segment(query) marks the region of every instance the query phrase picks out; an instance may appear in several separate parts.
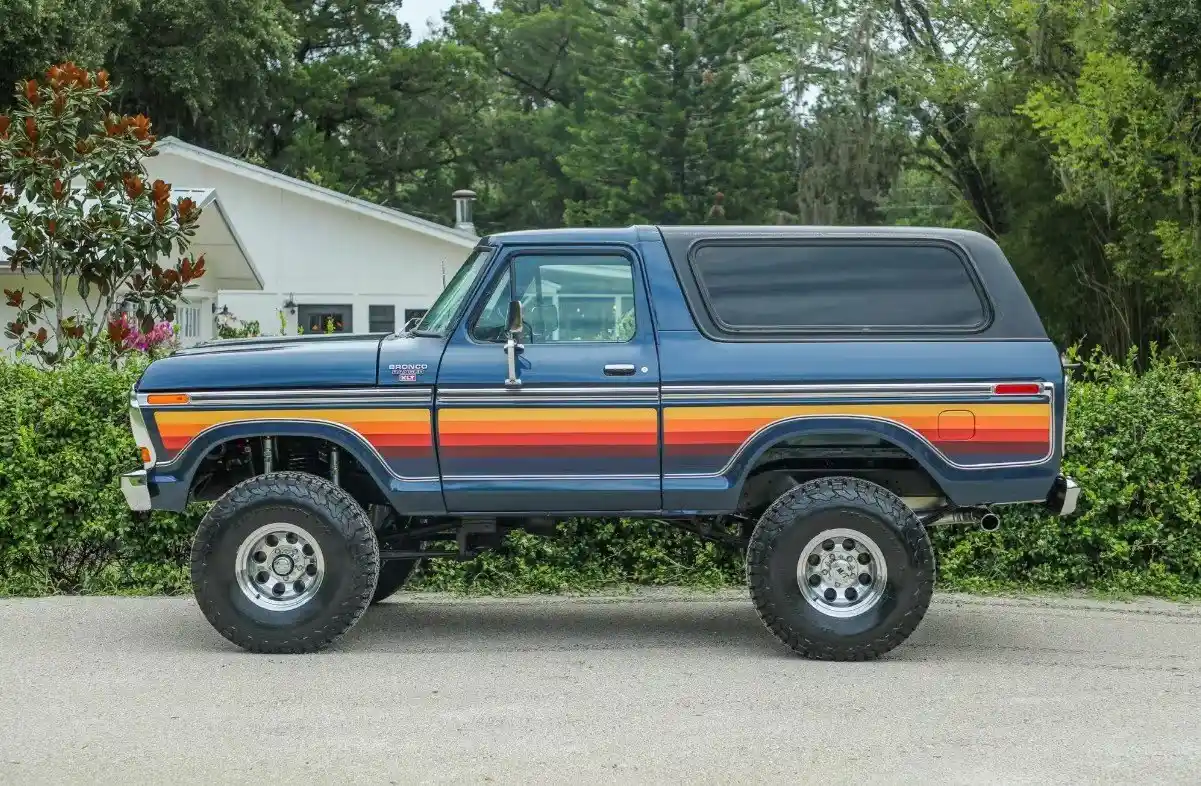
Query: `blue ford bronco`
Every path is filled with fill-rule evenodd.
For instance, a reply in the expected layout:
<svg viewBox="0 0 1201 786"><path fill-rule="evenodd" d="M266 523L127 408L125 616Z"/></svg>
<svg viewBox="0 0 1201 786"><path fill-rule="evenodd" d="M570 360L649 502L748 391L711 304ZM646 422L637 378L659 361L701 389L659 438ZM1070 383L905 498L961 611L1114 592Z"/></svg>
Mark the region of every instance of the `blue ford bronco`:
<svg viewBox="0 0 1201 786"><path fill-rule="evenodd" d="M341 637L372 604L396 592L423 558L471 558L517 528L549 535L568 517L624 517L662 520L744 551L750 597L767 628L798 655L857 661L877 657L905 641L926 614L936 575L927 528L945 523L999 527L1001 505L1035 502L1065 516L1077 506L1078 486L1061 474L1067 380L1060 354L999 247L981 234L940 228L643 227L512 232L483 238L424 317L399 333L228 340L191 348L151 364L131 392L131 422L145 467L121 478L132 509L181 511L189 501L215 501L195 534L190 573L199 607L223 637L254 652L315 652Z"/></svg>

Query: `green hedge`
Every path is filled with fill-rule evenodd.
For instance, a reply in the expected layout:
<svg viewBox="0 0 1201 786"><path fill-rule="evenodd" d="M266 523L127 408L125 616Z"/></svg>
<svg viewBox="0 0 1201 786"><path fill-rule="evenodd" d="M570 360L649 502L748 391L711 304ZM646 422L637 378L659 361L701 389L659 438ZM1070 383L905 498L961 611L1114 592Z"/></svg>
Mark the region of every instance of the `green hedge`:
<svg viewBox="0 0 1201 786"><path fill-rule="evenodd" d="M1077 587L1179 596L1201 596L1201 375L1191 366L1155 359L1141 376L1126 365L1099 359L1088 364L1085 378L1072 384L1066 467L1085 487L1079 515L1068 519L1049 518L1034 507L1008 508L999 533L943 528L934 532L943 585L969 589L1008 586L1054 589ZM119 369L81 363L47 372L0 360L0 593L21 594L64 592L186 592L185 564L191 536L204 509L200 505L184 514L133 514L126 509L118 487L118 474L137 466L127 420L128 391L140 367ZM741 583L740 555L654 522L581 520L564 525L562 538L548 539L515 533L503 548L466 563L432 562L418 579L417 587L482 592L586 590L622 584L729 585Z"/></svg>

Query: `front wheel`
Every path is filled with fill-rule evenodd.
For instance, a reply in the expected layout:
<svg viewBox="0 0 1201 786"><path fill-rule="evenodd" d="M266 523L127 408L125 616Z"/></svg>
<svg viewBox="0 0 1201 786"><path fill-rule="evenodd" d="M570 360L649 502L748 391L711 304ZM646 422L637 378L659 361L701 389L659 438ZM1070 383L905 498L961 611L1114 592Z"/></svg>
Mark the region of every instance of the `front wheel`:
<svg viewBox="0 0 1201 786"><path fill-rule="evenodd" d="M379 571L379 554L375 534L364 511L350 495L326 479L305 473L279 472L253 478L234 487L215 504L199 525L192 548L191 575L195 599L208 620L226 639L250 651L269 653L313 652L327 647L353 626L366 609L374 593Z"/></svg>
<svg viewBox="0 0 1201 786"><path fill-rule="evenodd" d="M830 660L866 660L876 658L901 644L916 628L930 604L935 575L933 550L923 526L900 498L876 484L855 478L835 477L809 481L780 496L762 516L750 538L747 556L747 581L756 610L769 630L796 653L808 658Z"/></svg>

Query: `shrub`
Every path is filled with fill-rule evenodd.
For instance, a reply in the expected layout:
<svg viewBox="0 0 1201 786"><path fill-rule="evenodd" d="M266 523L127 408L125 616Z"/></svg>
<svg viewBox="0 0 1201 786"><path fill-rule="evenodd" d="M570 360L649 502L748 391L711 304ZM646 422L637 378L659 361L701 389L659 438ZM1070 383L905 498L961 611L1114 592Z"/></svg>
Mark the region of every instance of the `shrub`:
<svg viewBox="0 0 1201 786"><path fill-rule="evenodd" d="M46 372L24 364L0 360L0 589L19 594L103 591L177 591L185 587L183 567L197 515L135 514L127 509L119 487L119 475L139 466L128 422L129 389L146 361L136 358L118 370L104 364L76 361Z"/></svg>
<svg viewBox="0 0 1201 786"><path fill-rule="evenodd" d="M933 533L944 586L969 589L1019 585L1028 588L1087 588L1167 595L1201 595L1201 371L1156 357L1145 374L1135 374L1132 364L1095 358L1088 363L1083 377L1071 385L1066 470L1084 486L1080 511L1070 519L1048 516L1035 505L1005 508L1003 529L995 533L961 529L936 529ZM127 510L119 490L119 475L138 465L127 419L129 389L146 360L137 357L121 369L78 361L47 372L0 359L0 591L22 594L58 592L175 592L187 589L185 567L190 540L204 508L198 505L184 514L134 514ZM616 584L735 585L742 583L742 555L659 523L592 519L568 522L555 540L515 532L501 548L467 563L430 562L417 582L423 588L481 592L588 590Z"/></svg>

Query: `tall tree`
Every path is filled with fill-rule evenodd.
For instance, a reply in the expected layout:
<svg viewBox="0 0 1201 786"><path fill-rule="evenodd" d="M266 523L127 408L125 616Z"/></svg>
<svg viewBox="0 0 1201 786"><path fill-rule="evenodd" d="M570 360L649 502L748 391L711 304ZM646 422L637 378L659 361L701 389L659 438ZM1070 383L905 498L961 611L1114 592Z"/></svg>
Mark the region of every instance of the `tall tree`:
<svg viewBox="0 0 1201 786"><path fill-rule="evenodd" d="M587 195L568 204L567 221L576 224L622 224L634 222L699 223L707 219L717 194L721 192L726 220L749 222L774 219L779 209L780 181L787 173L782 92L778 81L757 76L755 64L775 52L777 44L764 1L752 0L706 3L695 0L641 0L635 3L605 3L591 29L596 54L582 78L586 96L571 132L573 146L560 158L565 171Z"/></svg>

